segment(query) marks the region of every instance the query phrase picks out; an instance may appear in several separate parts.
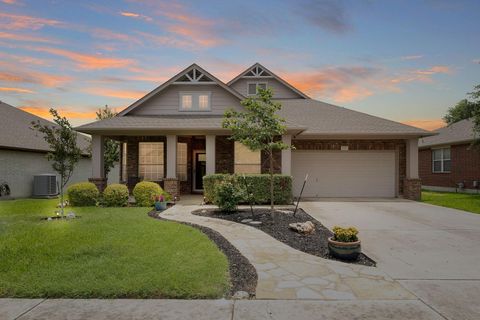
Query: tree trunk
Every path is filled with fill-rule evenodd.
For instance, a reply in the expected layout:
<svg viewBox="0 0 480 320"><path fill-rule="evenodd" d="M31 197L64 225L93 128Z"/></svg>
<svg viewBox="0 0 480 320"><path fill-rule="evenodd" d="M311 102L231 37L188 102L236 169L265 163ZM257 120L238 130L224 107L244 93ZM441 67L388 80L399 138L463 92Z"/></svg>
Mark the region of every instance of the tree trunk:
<svg viewBox="0 0 480 320"><path fill-rule="evenodd" d="M63 176L62 178L61 177L62 181L60 184L60 201L61 207L60 205L61 210L61 214L62 220L64 217L64 193Z"/></svg>
<svg viewBox="0 0 480 320"><path fill-rule="evenodd" d="M270 195L271 199L270 203L271 207L271 211L272 217L274 214L274 185L273 166L273 150L270 150L269 155L270 159L270 167L269 171L270 175Z"/></svg>

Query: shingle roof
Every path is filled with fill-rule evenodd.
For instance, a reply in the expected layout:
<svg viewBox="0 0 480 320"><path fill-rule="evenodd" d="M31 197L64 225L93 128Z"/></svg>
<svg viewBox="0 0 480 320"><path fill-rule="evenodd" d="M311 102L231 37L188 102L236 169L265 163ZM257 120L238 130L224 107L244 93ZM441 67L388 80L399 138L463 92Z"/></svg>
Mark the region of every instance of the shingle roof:
<svg viewBox="0 0 480 320"><path fill-rule="evenodd" d="M41 124L55 125L54 123L27 112L21 110L5 103L0 102L0 148L10 148L45 152L49 151L49 147L43 138L42 134L30 129L32 121L40 121ZM78 134L77 145L84 151L90 144L90 139L84 135Z"/></svg>
<svg viewBox="0 0 480 320"><path fill-rule="evenodd" d="M475 137L473 131L473 123L472 119L465 119L448 126L433 131L439 135L437 135L420 139L419 143L419 147L428 147L432 146L449 144L453 144L472 141Z"/></svg>

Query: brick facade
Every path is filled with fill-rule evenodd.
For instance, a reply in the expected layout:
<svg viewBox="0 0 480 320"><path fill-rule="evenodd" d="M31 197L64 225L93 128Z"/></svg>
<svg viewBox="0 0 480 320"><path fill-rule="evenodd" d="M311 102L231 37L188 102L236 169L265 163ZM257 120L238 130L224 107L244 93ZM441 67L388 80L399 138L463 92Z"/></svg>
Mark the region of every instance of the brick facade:
<svg viewBox="0 0 480 320"><path fill-rule="evenodd" d="M230 136L216 136L215 147L215 173L234 173L234 141L227 138Z"/></svg>
<svg viewBox="0 0 480 320"><path fill-rule="evenodd" d="M398 186L399 194L403 194L404 188L404 181L406 177L406 144L404 140L397 139L399 140L293 140L292 143L296 150L341 150L341 146L348 146L348 149L353 151L356 150L393 150L397 152L398 162Z"/></svg>
<svg viewBox="0 0 480 320"><path fill-rule="evenodd" d="M480 181L480 150L471 147L470 144L463 144L459 145L451 145L451 173L432 173L432 149L425 149L419 150L419 174L423 185L428 186L434 186L454 188L462 181L467 189L474 189L473 181Z"/></svg>
<svg viewBox="0 0 480 320"><path fill-rule="evenodd" d="M163 180L164 186L164 190L174 197L177 197L177 200L179 200L180 194L180 183L178 179L171 178L167 178Z"/></svg>
<svg viewBox="0 0 480 320"><path fill-rule="evenodd" d="M421 186L422 184L420 179L405 179L404 182L404 188L403 197L410 200L419 201L421 200Z"/></svg>

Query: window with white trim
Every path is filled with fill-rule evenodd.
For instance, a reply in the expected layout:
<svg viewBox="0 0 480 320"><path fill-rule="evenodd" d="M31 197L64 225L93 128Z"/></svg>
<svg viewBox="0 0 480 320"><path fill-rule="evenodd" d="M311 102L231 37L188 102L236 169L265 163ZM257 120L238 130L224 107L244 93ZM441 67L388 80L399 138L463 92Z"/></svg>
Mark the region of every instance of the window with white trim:
<svg viewBox="0 0 480 320"><path fill-rule="evenodd" d="M451 168L451 151L450 147L446 148L432 149L432 172L435 173L446 173L450 172Z"/></svg>
<svg viewBox="0 0 480 320"><path fill-rule="evenodd" d="M158 181L164 178L164 142L139 142L139 176L147 181Z"/></svg>
<svg viewBox="0 0 480 320"><path fill-rule="evenodd" d="M258 89L266 89L267 87L267 83L265 82L248 82L247 84L248 88L247 89L247 94L250 95L255 95L258 93Z"/></svg>
<svg viewBox="0 0 480 320"><path fill-rule="evenodd" d="M211 92L180 92L180 96L179 111L211 111Z"/></svg>
<svg viewBox="0 0 480 320"><path fill-rule="evenodd" d="M187 143L179 143L181 142L177 143L177 178L181 181L187 181L187 160Z"/></svg>
<svg viewBox="0 0 480 320"><path fill-rule="evenodd" d="M261 173L261 155L260 151L253 151L244 145L239 142L234 142L234 173Z"/></svg>

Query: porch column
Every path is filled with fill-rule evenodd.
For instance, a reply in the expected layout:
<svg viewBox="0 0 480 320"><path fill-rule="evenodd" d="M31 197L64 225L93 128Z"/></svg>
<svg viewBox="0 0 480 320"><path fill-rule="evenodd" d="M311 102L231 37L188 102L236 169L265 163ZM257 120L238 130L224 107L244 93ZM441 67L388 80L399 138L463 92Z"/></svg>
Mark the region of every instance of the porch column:
<svg viewBox="0 0 480 320"><path fill-rule="evenodd" d="M291 175L291 148L287 148L289 149L282 150L281 153L281 173L285 175ZM291 146L292 135L283 135L282 138L282 142L288 145L289 146Z"/></svg>
<svg viewBox="0 0 480 320"><path fill-rule="evenodd" d="M214 174L215 172L215 143L216 136L214 135L206 135L206 174Z"/></svg>
<svg viewBox="0 0 480 320"><path fill-rule="evenodd" d="M177 136L175 135L167 135L166 140L167 148L166 152L167 152L166 159L167 157L166 178L169 179L176 179L177 155Z"/></svg>
<svg viewBox="0 0 480 320"><path fill-rule="evenodd" d="M404 198L419 201L421 198L421 180L419 179L418 168L418 138L414 138L406 140L406 178L404 182L404 193L403 191Z"/></svg>
<svg viewBox="0 0 480 320"><path fill-rule="evenodd" d="M91 139L92 147L92 176L88 180L96 185L100 192L102 192L106 186L107 182L104 171L104 137L100 135L92 135L92 141Z"/></svg>

